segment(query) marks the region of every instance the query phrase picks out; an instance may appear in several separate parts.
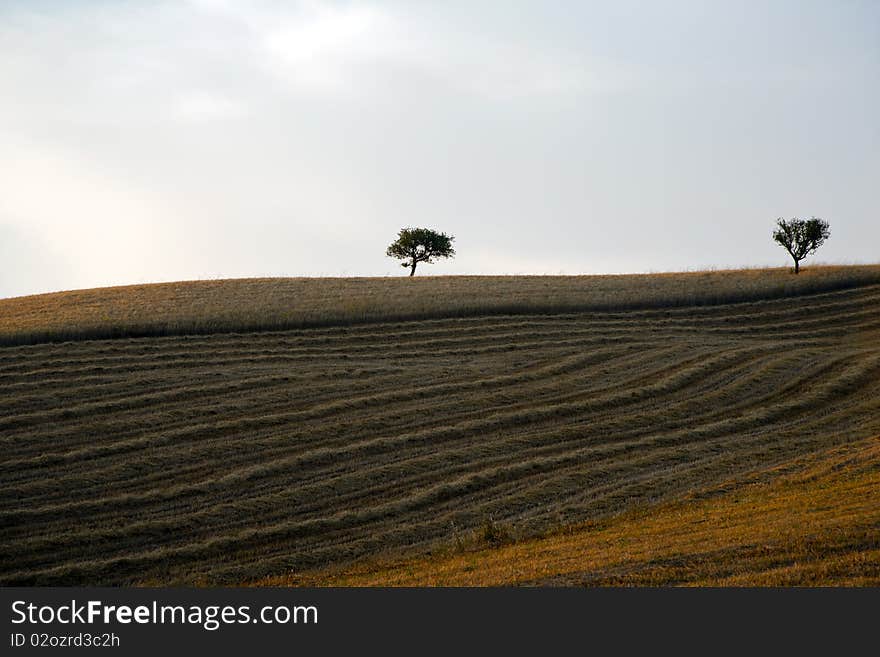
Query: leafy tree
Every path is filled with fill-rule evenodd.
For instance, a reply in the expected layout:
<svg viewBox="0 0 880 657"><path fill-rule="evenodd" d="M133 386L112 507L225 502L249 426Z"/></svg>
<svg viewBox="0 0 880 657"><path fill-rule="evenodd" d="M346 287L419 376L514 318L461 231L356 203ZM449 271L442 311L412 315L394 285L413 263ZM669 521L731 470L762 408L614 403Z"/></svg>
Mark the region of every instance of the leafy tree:
<svg viewBox="0 0 880 657"><path fill-rule="evenodd" d="M799 273L799 264L806 256L814 253L830 236L829 223L821 219L813 217L807 220L795 218L788 220L777 218L777 226L772 235L773 239L787 250L795 262L795 274Z"/></svg>
<svg viewBox="0 0 880 657"><path fill-rule="evenodd" d="M452 258L455 254L452 244L454 237L425 228L403 228L399 231L398 238L386 249L386 255L398 259L404 260L402 267L410 267L410 277L415 274L417 263L422 262L430 264L434 258Z"/></svg>

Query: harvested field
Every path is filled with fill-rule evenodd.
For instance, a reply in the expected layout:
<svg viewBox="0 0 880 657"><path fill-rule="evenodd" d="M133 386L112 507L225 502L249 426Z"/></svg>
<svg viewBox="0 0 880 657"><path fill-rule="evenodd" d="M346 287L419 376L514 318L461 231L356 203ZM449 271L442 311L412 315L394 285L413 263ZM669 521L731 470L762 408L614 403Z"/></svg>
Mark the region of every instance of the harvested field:
<svg viewBox="0 0 880 657"><path fill-rule="evenodd" d="M648 507L605 521L559 531L550 536L502 546L465 549L415 559L386 562L366 560L359 564L265 579L259 584L274 586L465 586L557 585L600 586L880 586L880 436L794 459L688 496L684 500Z"/></svg>
<svg viewBox="0 0 880 657"><path fill-rule="evenodd" d="M0 346L83 339L204 334L335 326L392 321L519 314L658 309L763 300L846 289L880 282L880 265L811 267L794 277L787 268L634 275L582 276L467 276L399 278L301 278L216 280L89 289L0 300Z"/></svg>
<svg viewBox="0 0 880 657"><path fill-rule="evenodd" d="M696 273L672 304L640 309L609 298L605 309L558 312L538 301L554 296L527 290L516 314L501 314L503 306L439 306L433 319L352 324L348 315L333 316L339 325L286 330L51 342L0 348L0 529L0 581L6 584L236 583L318 569L381 554L425 554L492 521L505 525L518 538L678 500L747 473L880 435L880 285L868 278L847 278L838 269L836 284L825 288L752 288L752 301L713 305L713 287L701 298L702 280ZM125 324L75 323L100 311L60 299L56 318L50 300L33 297L3 301L6 343L83 336ZM188 327L165 307L151 307L147 290L131 307L153 327ZM749 271L726 283L733 290L758 274ZM206 309L203 328L223 324ZM257 316L241 330L253 331L263 321ZM249 294L260 300L259 283L251 281Z"/></svg>

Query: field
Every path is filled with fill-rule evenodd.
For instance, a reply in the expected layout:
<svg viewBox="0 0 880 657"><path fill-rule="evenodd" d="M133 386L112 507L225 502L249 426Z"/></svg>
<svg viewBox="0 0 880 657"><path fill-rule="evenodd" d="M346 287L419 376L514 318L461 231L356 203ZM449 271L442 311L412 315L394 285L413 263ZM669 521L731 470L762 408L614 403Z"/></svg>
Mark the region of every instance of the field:
<svg viewBox="0 0 880 657"><path fill-rule="evenodd" d="M880 433L880 267L811 268L796 278L783 269L622 277L523 277L380 279L278 279L158 285L42 295L0 301L0 582L7 584L428 583L878 583L878 437Z"/></svg>
<svg viewBox="0 0 880 657"><path fill-rule="evenodd" d="M787 268L638 275L578 276L417 277L404 282L401 278L323 278L245 279L156 284L63 292L0 300L0 345L32 344L65 340L207 334L340 326L379 322L495 315L660 309L782 298L807 293L827 292L880 283L880 266L815 266L794 277Z"/></svg>
<svg viewBox="0 0 880 657"><path fill-rule="evenodd" d="M267 578L259 584L277 586L465 586L536 585L623 586L689 585L696 586L878 586L880 575L880 436L760 470L677 501L631 512L604 522L597 521L510 545L492 545L509 541L500 527L474 537L480 541L426 557L406 560L369 560L353 565Z"/></svg>

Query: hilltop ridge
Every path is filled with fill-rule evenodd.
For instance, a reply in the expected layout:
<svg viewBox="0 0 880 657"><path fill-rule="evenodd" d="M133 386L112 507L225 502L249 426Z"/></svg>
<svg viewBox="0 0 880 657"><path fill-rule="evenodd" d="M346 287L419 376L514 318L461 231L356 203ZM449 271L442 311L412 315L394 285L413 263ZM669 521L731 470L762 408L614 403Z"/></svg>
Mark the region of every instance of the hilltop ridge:
<svg viewBox="0 0 880 657"><path fill-rule="evenodd" d="M648 274L564 276L474 276L370 278L280 278L195 281L100 288L0 299L0 346L72 340L171 335L190 335L356 325L364 323L513 314L554 314L572 312L654 309L750 302L827 292L880 283L880 265L809 267L795 277L787 268Z"/></svg>

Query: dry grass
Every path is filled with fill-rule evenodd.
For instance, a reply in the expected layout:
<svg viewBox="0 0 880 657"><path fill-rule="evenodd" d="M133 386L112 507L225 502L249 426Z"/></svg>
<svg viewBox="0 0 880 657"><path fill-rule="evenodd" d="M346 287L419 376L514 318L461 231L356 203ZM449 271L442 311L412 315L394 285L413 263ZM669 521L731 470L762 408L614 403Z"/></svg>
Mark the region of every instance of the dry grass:
<svg viewBox="0 0 880 657"><path fill-rule="evenodd" d="M349 325L368 322L529 313L549 313L666 308L773 299L880 283L880 266L824 266L808 268L795 277L786 268L640 275L591 276L512 276L318 279L302 278L220 280L91 289L0 300L0 345L31 344L64 340L217 333Z"/></svg>
<svg viewBox="0 0 880 657"><path fill-rule="evenodd" d="M267 578L258 584L272 586L482 586L550 584L579 585L817 586L880 585L880 436L843 447L834 448L769 469L683 501L640 510L606 522L573 527L543 539L530 540L508 546L390 562L369 561L342 568Z"/></svg>
<svg viewBox="0 0 880 657"><path fill-rule="evenodd" d="M249 333L88 340L0 348L0 582L12 584L236 583L284 573L312 572L382 554L425 553L480 530L490 518L518 541L573 522L598 521L676 500L752 471L880 434L880 284L726 305L687 305L649 309L458 317ZM679 299L710 299L700 274L667 277L679 287ZM522 286L547 285L546 299L561 299L583 279L522 279ZM32 323L30 331L47 331L76 309L61 300L44 327ZM240 282L256 298L275 298L274 283ZM707 273L705 281L732 276L729 289L761 276L749 273ZM118 307L142 308L153 302L119 299ZM626 300L645 294L642 288L621 293ZM441 289L443 278L416 284Z"/></svg>

